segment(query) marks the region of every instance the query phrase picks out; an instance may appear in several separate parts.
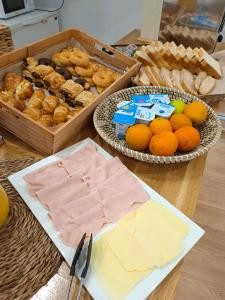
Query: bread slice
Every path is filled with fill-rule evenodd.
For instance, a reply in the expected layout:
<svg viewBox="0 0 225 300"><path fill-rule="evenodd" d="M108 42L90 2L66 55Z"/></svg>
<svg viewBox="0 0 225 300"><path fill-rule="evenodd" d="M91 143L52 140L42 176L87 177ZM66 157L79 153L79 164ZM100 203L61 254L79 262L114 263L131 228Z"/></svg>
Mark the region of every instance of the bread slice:
<svg viewBox="0 0 225 300"><path fill-rule="evenodd" d="M186 69L182 69L181 74L181 81L183 89L187 92L194 95L197 95L197 92L194 85L194 79L192 73Z"/></svg>
<svg viewBox="0 0 225 300"><path fill-rule="evenodd" d="M201 65L201 69L207 73L208 74L215 77L217 79L221 79L222 77L222 73L219 62L217 61L211 56L202 48L201 47L198 51L197 55L200 63Z"/></svg>
<svg viewBox="0 0 225 300"><path fill-rule="evenodd" d="M148 86L150 85L150 81L146 73L144 68L141 68L139 74L139 76L138 81L139 85L144 86Z"/></svg>
<svg viewBox="0 0 225 300"><path fill-rule="evenodd" d="M152 59L147 55L145 51L141 50L137 50L135 54L135 58L139 61L145 65L149 65L151 66L155 65L154 61L152 61Z"/></svg>
<svg viewBox="0 0 225 300"><path fill-rule="evenodd" d="M203 71L201 71L196 77L194 81L194 85L196 90L199 91L200 86L202 82L207 76L207 74Z"/></svg>
<svg viewBox="0 0 225 300"><path fill-rule="evenodd" d="M161 68L160 72L163 82L163 86L170 87L171 87L172 89L173 85L171 78L171 71L169 69L162 67L164 68Z"/></svg>
<svg viewBox="0 0 225 300"><path fill-rule="evenodd" d="M199 93L202 95L206 95L208 94L215 88L216 84L216 79L211 76L207 76L207 77L204 78L206 79L203 79L200 85L199 89Z"/></svg>
<svg viewBox="0 0 225 300"><path fill-rule="evenodd" d="M174 87L182 91L184 91L184 90L181 83L181 74L180 70L176 69L173 69L171 72L171 79L173 84L173 88Z"/></svg>
<svg viewBox="0 0 225 300"><path fill-rule="evenodd" d="M163 86L163 79L161 75L160 68L159 68L155 66L154 66L150 68L152 69L151 70L153 74L160 86Z"/></svg>
<svg viewBox="0 0 225 300"><path fill-rule="evenodd" d="M151 85L156 86L160 86L159 82L158 82L153 73L150 66L146 66L144 67L145 71L146 75L147 75Z"/></svg>

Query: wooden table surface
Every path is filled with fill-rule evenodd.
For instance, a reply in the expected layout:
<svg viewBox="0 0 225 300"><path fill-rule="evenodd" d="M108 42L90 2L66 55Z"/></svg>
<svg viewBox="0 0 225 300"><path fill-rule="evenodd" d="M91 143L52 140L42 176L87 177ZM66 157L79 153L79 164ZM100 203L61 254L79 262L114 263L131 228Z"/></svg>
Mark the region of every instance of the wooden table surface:
<svg viewBox="0 0 225 300"><path fill-rule="evenodd" d="M192 219L194 214L198 197L200 183L203 173L206 159L206 155L184 163L164 165L151 164L140 162L122 155L115 151L100 138L96 132L91 121L91 123L69 143L72 144L86 137L90 137L113 156L118 156L125 165L133 172L174 205ZM0 159L14 159L24 157L33 157L42 158L44 156L9 133L0 128L0 133L5 139L5 144L0 147ZM31 299L36 300L59 300L63 299L67 283L68 268L65 261L60 268L59 272ZM181 263L167 277L151 295L148 299L169 300L174 299L176 288L180 274ZM129 42L136 42L128 37L118 42L126 43L129 38ZM81 299L89 299L88 293L83 293L84 297Z"/></svg>

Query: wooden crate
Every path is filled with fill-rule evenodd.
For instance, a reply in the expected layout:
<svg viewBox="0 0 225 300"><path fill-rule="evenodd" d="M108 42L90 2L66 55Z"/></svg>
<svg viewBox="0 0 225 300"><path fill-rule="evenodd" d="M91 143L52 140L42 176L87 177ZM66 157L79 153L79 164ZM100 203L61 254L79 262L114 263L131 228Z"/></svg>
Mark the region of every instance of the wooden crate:
<svg viewBox="0 0 225 300"><path fill-rule="evenodd" d="M81 110L76 116L54 131L43 126L34 121L19 111L0 101L0 125L7 130L14 134L19 138L43 153L52 154L63 148L90 120L92 116L92 113L100 101L110 94L128 86L131 79L138 71L140 67L139 62L123 54L93 37L76 29L68 29L68 30L29 45L2 56L0 62L0 69L4 69L4 72L11 69L17 64L22 62L22 60L28 56L40 56L44 53L48 53L50 54L54 52L52 49L63 43L67 45L74 41L78 42L83 48L87 50L90 55L97 57L103 62L125 71L123 75L102 93L97 97L95 101ZM102 50L103 48L111 52L112 54L108 54Z"/></svg>

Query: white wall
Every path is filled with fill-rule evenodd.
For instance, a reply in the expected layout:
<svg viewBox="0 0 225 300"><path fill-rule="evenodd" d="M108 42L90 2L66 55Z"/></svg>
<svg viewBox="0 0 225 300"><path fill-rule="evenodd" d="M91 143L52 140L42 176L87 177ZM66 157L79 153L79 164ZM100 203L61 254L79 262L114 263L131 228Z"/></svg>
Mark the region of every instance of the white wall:
<svg viewBox="0 0 225 300"><path fill-rule="evenodd" d="M60 25L62 30L68 27L76 27L91 34L108 43L113 43L131 31L136 28L140 28L141 25L143 0L65 0L65 4L60 14Z"/></svg>

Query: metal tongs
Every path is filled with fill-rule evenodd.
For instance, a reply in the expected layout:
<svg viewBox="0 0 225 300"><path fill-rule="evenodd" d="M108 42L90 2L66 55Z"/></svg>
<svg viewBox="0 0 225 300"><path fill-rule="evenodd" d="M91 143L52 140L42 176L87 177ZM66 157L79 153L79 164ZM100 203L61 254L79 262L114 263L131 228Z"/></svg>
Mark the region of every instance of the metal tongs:
<svg viewBox="0 0 225 300"><path fill-rule="evenodd" d="M71 266L69 276L68 284L66 294L65 300L69 300L70 296L71 288L73 279L76 273L76 265L80 257L84 244L84 243L86 236L86 232L82 237L79 243L75 253L74 256ZM86 261L83 269L81 273L81 279L79 288L77 296L77 300L81 299L80 298L81 292L84 282L88 269L91 257L92 245L92 234L91 234L88 245L87 253L86 257Z"/></svg>

